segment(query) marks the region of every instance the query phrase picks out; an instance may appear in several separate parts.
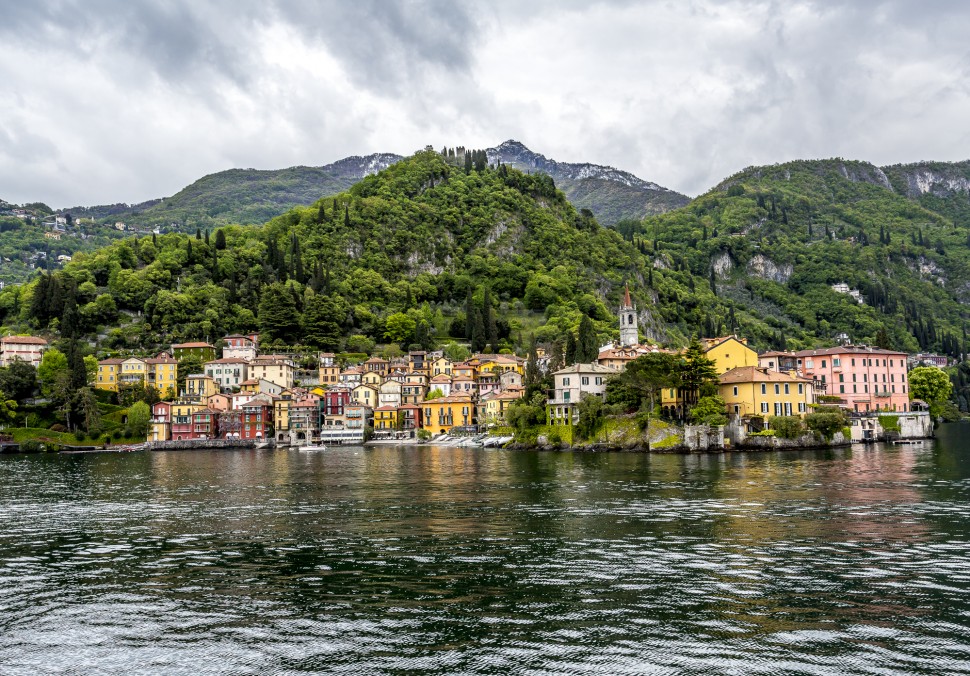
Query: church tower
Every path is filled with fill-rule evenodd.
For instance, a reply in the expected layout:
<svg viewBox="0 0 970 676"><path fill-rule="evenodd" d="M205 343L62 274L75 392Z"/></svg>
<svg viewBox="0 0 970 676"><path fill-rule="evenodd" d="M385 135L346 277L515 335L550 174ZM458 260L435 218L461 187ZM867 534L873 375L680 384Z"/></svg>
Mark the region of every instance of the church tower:
<svg viewBox="0 0 970 676"><path fill-rule="evenodd" d="M632 303L628 287L626 285L625 290L623 303L619 309L620 329L620 346L627 347L639 344L638 326L636 312L636 306Z"/></svg>

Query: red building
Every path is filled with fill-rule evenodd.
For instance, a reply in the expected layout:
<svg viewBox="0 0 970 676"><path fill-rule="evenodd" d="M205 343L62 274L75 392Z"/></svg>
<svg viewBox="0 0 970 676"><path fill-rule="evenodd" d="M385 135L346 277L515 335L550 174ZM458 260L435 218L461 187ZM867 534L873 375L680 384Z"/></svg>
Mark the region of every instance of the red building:
<svg viewBox="0 0 970 676"><path fill-rule="evenodd" d="M219 412L206 408L192 410L193 407L182 404L174 404L171 428L171 438L177 440L210 439L218 438L218 420Z"/></svg>
<svg viewBox="0 0 970 676"><path fill-rule="evenodd" d="M421 428L421 407L411 404L405 404L397 408L398 414L398 418L401 429L406 430L416 430Z"/></svg>
<svg viewBox="0 0 970 676"><path fill-rule="evenodd" d="M245 439L262 439L273 438L273 415L274 401L270 395L261 394L252 398L242 406L242 414L240 438Z"/></svg>
<svg viewBox="0 0 970 676"><path fill-rule="evenodd" d="M351 397L351 393L349 389L337 388L326 391L323 396L322 414L327 417L343 415L345 406L349 405Z"/></svg>

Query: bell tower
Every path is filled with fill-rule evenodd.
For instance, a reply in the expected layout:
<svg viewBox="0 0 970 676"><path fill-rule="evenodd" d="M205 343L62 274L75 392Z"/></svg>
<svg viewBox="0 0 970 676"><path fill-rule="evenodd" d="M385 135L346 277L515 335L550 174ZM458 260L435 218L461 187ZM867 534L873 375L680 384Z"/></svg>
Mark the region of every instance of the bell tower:
<svg viewBox="0 0 970 676"><path fill-rule="evenodd" d="M620 331L620 346L627 347L639 344L639 338L636 307L631 300L628 285L625 289L623 303L619 309Z"/></svg>

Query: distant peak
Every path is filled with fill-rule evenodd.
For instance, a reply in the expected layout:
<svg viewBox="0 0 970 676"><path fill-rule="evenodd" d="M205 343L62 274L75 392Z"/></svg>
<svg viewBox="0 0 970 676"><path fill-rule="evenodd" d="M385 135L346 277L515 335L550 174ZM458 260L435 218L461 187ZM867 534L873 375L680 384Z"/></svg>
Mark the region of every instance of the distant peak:
<svg viewBox="0 0 970 676"><path fill-rule="evenodd" d="M514 151L518 152L525 151L531 151L522 143L513 139L509 139L498 145L494 150L503 151Z"/></svg>

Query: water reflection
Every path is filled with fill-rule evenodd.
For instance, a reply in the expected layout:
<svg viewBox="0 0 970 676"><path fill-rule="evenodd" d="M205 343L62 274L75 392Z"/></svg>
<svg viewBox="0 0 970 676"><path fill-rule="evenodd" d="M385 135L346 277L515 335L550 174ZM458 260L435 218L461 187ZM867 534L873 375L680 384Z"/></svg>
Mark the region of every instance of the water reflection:
<svg viewBox="0 0 970 676"><path fill-rule="evenodd" d="M682 456L619 454L521 453L461 448L343 448L321 453L260 451L0 458L0 503L6 522L0 533L0 662L10 674L90 669L110 673L296 672L561 673L724 672L954 673L970 671L970 643L966 640L970 477L965 428L953 427L927 447L857 447L824 451Z"/></svg>

